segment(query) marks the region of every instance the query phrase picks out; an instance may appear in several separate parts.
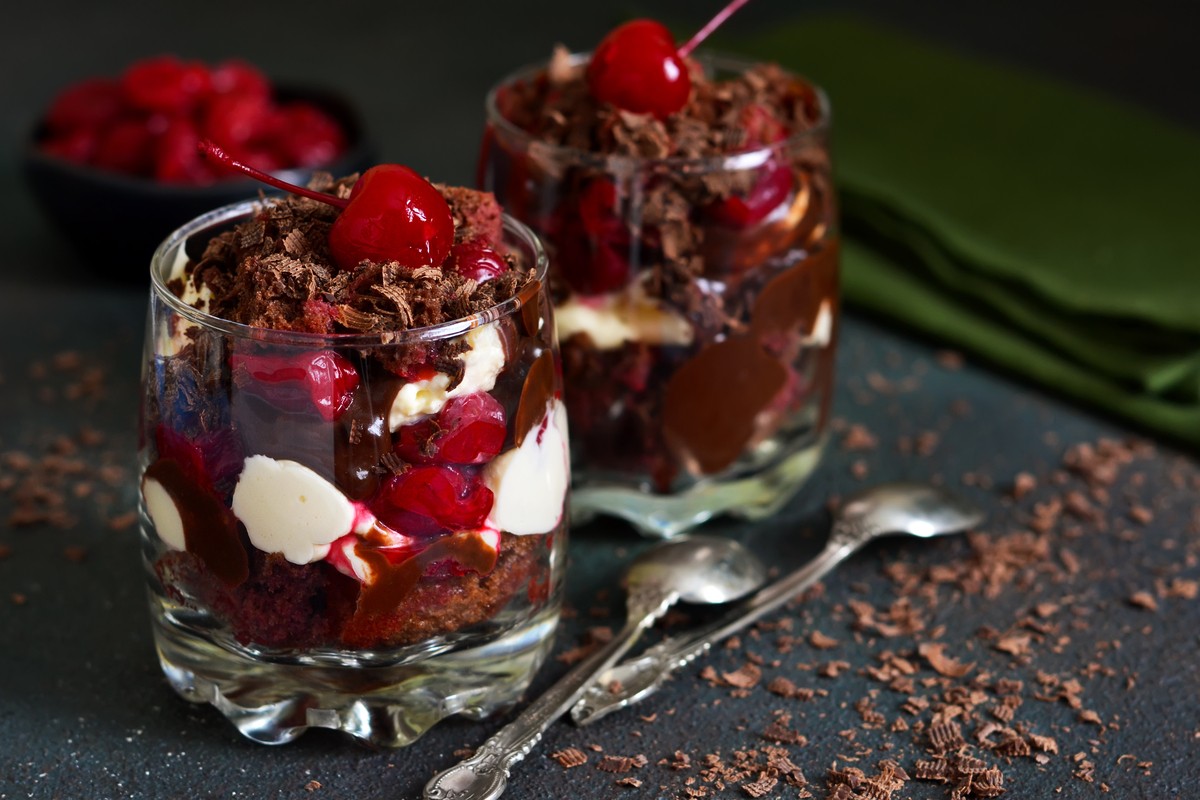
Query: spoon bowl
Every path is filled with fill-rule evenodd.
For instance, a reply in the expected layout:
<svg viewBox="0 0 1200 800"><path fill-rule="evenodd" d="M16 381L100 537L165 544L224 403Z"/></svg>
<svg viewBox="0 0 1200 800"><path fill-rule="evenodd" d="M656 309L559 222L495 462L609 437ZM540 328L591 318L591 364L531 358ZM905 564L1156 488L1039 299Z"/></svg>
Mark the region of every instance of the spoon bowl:
<svg viewBox="0 0 1200 800"><path fill-rule="evenodd" d="M766 579L766 570L761 560L737 541L713 536L690 536L647 548L630 563L626 573L626 581L631 596L639 586L658 586L673 592L680 601L696 604L721 604L740 598L764 583Z"/></svg>
<svg viewBox="0 0 1200 800"><path fill-rule="evenodd" d="M840 525L869 530L872 535L904 534L924 538L954 533L979 525L985 518L981 510L956 495L929 484L897 482L872 487L846 500L836 515Z"/></svg>

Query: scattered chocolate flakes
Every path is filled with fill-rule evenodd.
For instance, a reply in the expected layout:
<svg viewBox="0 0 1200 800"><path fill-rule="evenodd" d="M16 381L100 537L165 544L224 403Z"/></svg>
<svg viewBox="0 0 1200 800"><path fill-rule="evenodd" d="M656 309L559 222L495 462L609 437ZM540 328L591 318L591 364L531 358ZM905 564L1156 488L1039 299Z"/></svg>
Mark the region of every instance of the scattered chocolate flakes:
<svg viewBox="0 0 1200 800"><path fill-rule="evenodd" d="M567 748L553 752L550 757L559 763L563 767L568 769L580 766L588 762L588 757L585 753L577 748Z"/></svg>
<svg viewBox="0 0 1200 800"><path fill-rule="evenodd" d="M842 440L842 448L848 451L873 450L878 446L878 439L864 426L860 424L853 424L848 429Z"/></svg>
<svg viewBox="0 0 1200 800"><path fill-rule="evenodd" d="M945 645L941 643L923 642L918 647L918 652L927 662L933 670L944 676L955 678L962 678L975 667L974 662L965 664L944 654Z"/></svg>
<svg viewBox="0 0 1200 800"><path fill-rule="evenodd" d="M818 630L813 630L809 636L809 643L812 647L822 650L834 648L839 644L838 640L825 635Z"/></svg>
<svg viewBox="0 0 1200 800"><path fill-rule="evenodd" d="M931 749L935 752L940 753L956 750L965 744L959 725L952 721L940 721L929 726L928 736Z"/></svg>
<svg viewBox="0 0 1200 800"><path fill-rule="evenodd" d="M1025 472L1021 472L1014 478L1012 490L1012 494L1015 499L1019 500L1037 488L1037 480L1032 474Z"/></svg>
<svg viewBox="0 0 1200 800"><path fill-rule="evenodd" d="M831 678L835 678L842 672L850 668L850 663L846 661L835 660L826 662L819 667L818 674L823 677Z"/></svg>
<svg viewBox="0 0 1200 800"><path fill-rule="evenodd" d="M646 765L648 761L644 755L640 754L634 757L610 755L605 755L596 768L602 771L612 773L621 773L628 772L636 768L640 768Z"/></svg>
<svg viewBox="0 0 1200 800"><path fill-rule="evenodd" d="M792 681L785 677L779 676L772 679L768 684L766 688L771 693L782 697L799 699L803 701L811 700L816 695L816 690L809 688L799 687Z"/></svg>
<svg viewBox="0 0 1200 800"><path fill-rule="evenodd" d="M764 739L778 744L805 745L808 741L807 737L797 731L791 730L788 726L791 720L791 715L784 713L777 713L774 719L760 735Z"/></svg>
<svg viewBox="0 0 1200 800"><path fill-rule="evenodd" d="M1149 611L1158 611L1159 607L1158 603L1153 594L1147 591L1136 591L1129 596L1128 601L1130 605Z"/></svg>
<svg viewBox="0 0 1200 800"><path fill-rule="evenodd" d="M314 779L306 783L304 787L306 791L310 792L314 792L322 788L322 784L318 781Z"/></svg>
<svg viewBox="0 0 1200 800"><path fill-rule="evenodd" d="M638 788L642 786L642 781L632 776L627 776L617 780L615 784L627 787Z"/></svg>
<svg viewBox="0 0 1200 800"><path fill-rule="evenodd" d="M757 686L762 677L762 669L753 663L746 663L736 671L721 673L721 680L728 686L740 689L748 689Z"/></svg>
<svg viewBox="0 0 1200 800"><path fill-rule="evenodd" d="M63 554L66 559L75 563L81 563L87 558L87 548L77 545L72 545L64 548Z"/></svg>
<svg viewBox="0 0 1200 800"><path fill-rule="evenodd" d="M10 600L13 605L22 606L26 604L28 600L27 596L25 594L18 592L14 592L10 594Z"/></svg>
<svg viewBox="0 0 1200 800"><path fill-rule="evenodd" d="M753 798L760 798L766 796L772 792L778 783L778 778L772 776L763 771L754 782L741 784L741 788L744 793Z"/></svg>

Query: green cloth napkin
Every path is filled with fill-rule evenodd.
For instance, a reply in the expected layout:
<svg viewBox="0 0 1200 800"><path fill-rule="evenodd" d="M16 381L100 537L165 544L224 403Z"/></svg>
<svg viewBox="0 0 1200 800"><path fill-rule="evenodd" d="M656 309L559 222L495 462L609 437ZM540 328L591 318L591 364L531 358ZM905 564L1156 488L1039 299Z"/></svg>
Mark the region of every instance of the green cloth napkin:
<svg viewBox="0 0 1200 800"><path fill-rule="evenodd" d="M843 17L817 17L783 26L738 47L758 58L774 60L814 80L827 91L833 108L834 162L842 203L845 296L849 302L891 317L1079 399L1187 441L1200 445L1200 137L1115 100L1020 70L974 60L902 34Z"/></svg>

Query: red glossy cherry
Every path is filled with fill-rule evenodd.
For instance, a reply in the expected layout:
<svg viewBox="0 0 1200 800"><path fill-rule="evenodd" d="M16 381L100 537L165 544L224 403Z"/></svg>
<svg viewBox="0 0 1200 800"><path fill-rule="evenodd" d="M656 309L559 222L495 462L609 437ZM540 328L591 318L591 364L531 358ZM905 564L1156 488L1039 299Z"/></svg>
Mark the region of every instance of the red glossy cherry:
<svg viewBox="0 0 1200 800"><path fill-rule="evenodd" d="M145 121L134 118L122 118L107 128L103 135L98 140L92 163L102 168L134 175L144 175L149 173L153 166L155 136Z"/></svg>
<svg viewBox="0 0 1200 800"><path fill-rule="evenodd" d="M343 357L330 351L314 351L292 357L268 355L234 354L232 361L235 379L240 380L242 387L282 409L292 411L305 411L315 409L325 421L333 422L349 408L360 379L353 365Z"/></svg>
<svg viewBox="0 0 1200 800"><path fill-rule="evenodd" d="M448 264L457 273L478 283L483 283L503 275L509 269L509 265L502 255L494 249L482 238L476 238L457 244L452 248Z"/></svg>
<svg viewBox="0 0 1200 800"><path fill-rule="evenodd" d="M120 87L116 81L107 79L93 79L84 81L66 89L55 98L45 117L45 124L52 133L63 133L83 128L90 129L94 136L98 130L116 119L123 109L124 103Z"/></svg>
<svg viewBox="0 0 1200 800"><path fill-rule="evenodd" d="M743 196L732 195L715 204L711 209L710 213L716 221L731 228L740 229L748 228L761 222L780 206L788 201L793 187L793 175L788 165L777 160L772 160L763 167L763 172L747 194Z"/></svg>
<svg viewBox="0 0 1200 800"><path fill-rule="evenodd" d="M490 460L498 454L507 436L504 407L487 392L478 392L466 396L453 398L434 416L400 428L395 451L405 461L415 464L447 463L460 464L479 464Z"/></svg>
<svg viewBox="0 0 1200 800"><path fill-rule="evenodd" d="M211 79L206 67L196 62L185 62L173 56L161 56L140 61L130 66L121 78L121 87L125 98L132 107L149 112L158 112L170 114L186 114L196 107L212 90Z"/></svg>
<svg viewBox="0 0 1200 800"><path fill-rule="evenodd" d="M328 114L312 104L297 102L280 109L277 122L282 127L277 149L287 163L306 168L312 168L324 166L334 161L346 147L345 135L340 125Z"/></svg>
<svg viewBox="0 0 1200 800"><path fill-rule="evenodd" d="M329 234L330 252L341 269L353 269L363 261L384 262L394 261L411 268L428 265L441 265L449 254L454 234L453 218L447 202L435 187L410 168L393 164L378 165L367 170L355 184L347 200L288 183L231 158L223 149L210 141L202 141L198 149L229 169L239 171L271 186L341 208L342 212L332 225Z"/></svg>
<svg viewBox="0 0 1200 800"><path fill-rule="evenodd" d="M211 83L213 91L218 94L231 94L252 96L264 99L271 97L271 84L264 74L251 64L237 59L230 59L216 66L211 72Z"/></svg>
<svg viewBox="0 0 1200 800"><path fill-rule="evenodd" d="M597 47L588 66L586 76L590 90L595 98L628 111L652 114L662 120L686 106L692 86L685 60L697 46L749 0L732 0L682 46L677 48L669 31L662 24L646 19L634 20L615 29Z"/></svg>
<svg viewBox="0 0 1200 800"><path fill-rule="evenodd" d="M207 105L202 116L202 129L205 136L237 152L253 139L267 133L272 108L269 99L252 94L231 93L216 96Z"/></svg>
<svg viewBox="0 0 1200 800"><path fill-rule="evenodd" d="M443 264L453 243L454 230L452 214L446 201L435 187L410 168L393 164L383 164L367 170L354 185L346 208L329 230L330 252L343 269L355 266L365 260L377 262L396 261L407 268Z"/></svg>
<svg viewBox="0 0 1200 800"><path fill-rule="evenodd" d="M673 36L661 23L647 19L638 19L620 26L608 34L595 49L586 71L587 82L592 95L598 100L635 113L649 113L662 120L683 108L691 92L691 81L685 61L679 56Z"/></svg>
<svg viewBox="0 0 1200 800"><path fill-rule="evenodd" d="M475 529L482 525L492 507L494 494L473 475L460 469L446 466L417 466L388 478L370 505L372 512L386 525L403 533L430 534L429 521L435 522L436 528L453 531Z"/></svg>
<svg viewBox="0 0 1200 800"><path fill-rule="evenodd" d="M186 118L180 117L170 121L167 128L159 138L156 147L154 173L156 180L171 183L203 184L212 182L215 176L210 167L201 158L197 150L197 144L200 138L195 126Z"/></svg>

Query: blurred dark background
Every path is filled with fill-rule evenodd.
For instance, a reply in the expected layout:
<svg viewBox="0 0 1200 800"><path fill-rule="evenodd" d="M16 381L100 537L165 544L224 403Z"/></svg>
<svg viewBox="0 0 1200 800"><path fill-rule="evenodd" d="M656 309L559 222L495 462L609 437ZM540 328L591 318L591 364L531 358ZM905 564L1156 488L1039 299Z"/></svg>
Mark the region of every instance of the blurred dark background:
<svg viewBox="0 0 1200 800"><path fill-rule="evenodd" d="M639 0L635 2L564 3L547 0L511 0L507 2L295 2L211 0L205 3L135 2L108 3L48 1L8 9L0 38L0 95L5 111L0 126L4 157L0 164L0 279L9 284L93 280L88 264L59 240L32 201L20 177L20 155L36 117L58 90L85 76L117 74L134 59L167 52L210 62L233 56L247 58L279 81L318 84L341 89L359 106L380 155L449 182L471 182L482 123L481 99L494 80L518 66L542 59L558 41L573 49L588 49L617 22L633 16L654 16L686 35L718 9L724 0ZM803 14L845 12L859 14L967 52L1043 72L1107 92L1200 130L1200 39L1195 2L1188 0L1139 0L1135 2L1088 2L1084 0L1016 0L1000 3L869 0L754 0L727 25L726 36L739 37Z"/></svg>

